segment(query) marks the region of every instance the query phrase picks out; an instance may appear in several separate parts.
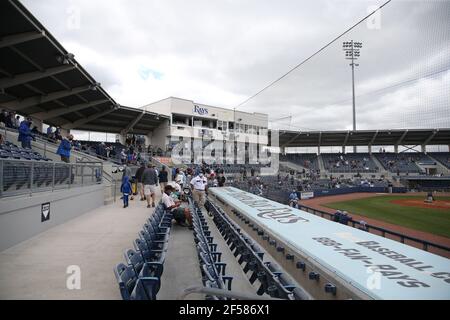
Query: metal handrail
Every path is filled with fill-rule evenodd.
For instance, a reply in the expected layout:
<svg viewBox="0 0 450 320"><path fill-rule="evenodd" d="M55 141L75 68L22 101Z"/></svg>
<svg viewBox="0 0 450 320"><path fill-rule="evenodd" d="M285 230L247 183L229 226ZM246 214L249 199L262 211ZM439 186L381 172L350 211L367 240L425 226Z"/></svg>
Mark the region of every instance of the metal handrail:
<svg viewBox="0 0 450 320"><path fill-rule="evenodd" d="M66 188L71 188L75 186L79 186L94 185L103 183L103 165L101 162L97 163L70 163L21 159L11 159L0 159L0 198L2 197L29 194L30 196L38 192L53 191ZM35 172L37 172L39 180L35 181Z"/></svg>
<svg viewBox="0 0 450 320"><path fill-rule="evenodd" d="M197 293L225 297L230 298L234 298L240 300L284 300L282 299L275 298L264 296L260 296L253 294L249 294L221 289L213 288L209 288L201 286L191 286L184 289L178 296L175 300L184 300L189 295Z"/></svg>

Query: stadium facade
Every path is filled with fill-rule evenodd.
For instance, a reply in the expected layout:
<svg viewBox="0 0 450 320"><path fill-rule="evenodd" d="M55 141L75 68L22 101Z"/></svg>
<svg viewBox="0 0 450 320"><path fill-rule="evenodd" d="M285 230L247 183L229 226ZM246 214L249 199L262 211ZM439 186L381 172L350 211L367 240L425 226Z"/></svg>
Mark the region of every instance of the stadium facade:
<svg viewBox="0 0 450 320"><path fill-rule="evenodd" d="M202 104L190 100L173 97L164 99L142 107L145 111L163 115L168 117L160 126L149 135L150 140L152 145L159 147L164 150L169 150L182 139L191 139L191 141L231 141L239 143L246 144L246 149L251 149L257 145L268 146L268 115L261 113L250 113Z"/></svg>

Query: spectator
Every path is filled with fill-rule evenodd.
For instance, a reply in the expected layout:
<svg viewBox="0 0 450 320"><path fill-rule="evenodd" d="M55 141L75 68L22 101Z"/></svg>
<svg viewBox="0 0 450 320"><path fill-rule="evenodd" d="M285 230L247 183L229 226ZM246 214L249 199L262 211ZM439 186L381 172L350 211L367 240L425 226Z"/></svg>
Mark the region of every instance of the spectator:
<svg viewBox="0 0 450 320"><path fill-rule="evenodd" d="M70 154L72 146L73 135L69 134L67 137L62 139L60 144L57 150L57 154L60 155L61 159L61 161L68 163L70 163Z"/></svg>
<svg viewBox="0 0 450 320"><path fill-rule="evenodd" d="M343 211L341 215L340 216L339 223L346 225L348 225L348 223L351 219L352 218L348 215L347 211Z"/></svg>
<svg viewBox="0 0 450 320"><path fill-rule="evenodd" d="M124 164L126 163L127 158L127 154L125 153L125 149L122 149L121 154L121 163Z"/></svg>
<svg viewBox="0 0 450 320"><path fill-rule="evenodd" d="M173 215L174 220L181 226L186 226L192 229L192 216L188 208L184 208L180 207L182 202L180 201L175 202L171 195L175 191L171 185L167 185L164 190L161 200L167 210L169 210Z"/></svg>
<svg viewBox="0 0 450 320"><path fill-rule="evenodd" d="M63 138L61 134L61 129L58 127L57 127L54 133L54 139L58 141L62 140Z"/></svg>
<svg viewBox="0 0 450 320"><path fill-rule="evenodd" d="M218 186L220 187L224 187L226 182L226 179L223 173L221 173L223 172L219 173L218 180Z"/></svg>
<svg viewBox="0 0 450 320"><path fill-rule="evenodd" d="M298 202L299 200L297 191L294 189L289 196L289 206L293 207L298 209Z"/></svg>
<svg viewBox="0 0 450 320"><path fill-rule="evenodd" d="M20 126L20 122L21 124L20 120L20 116L17 115L15 118L14 126L15 128L19 128Z"/></svg>
<svg viewBox="0 0 450 320"><path fill-rule="evenodd" d="M176 182L181 185L184 185L186 181L186 176L183 170L179 169L178 168L177 173L175 178L175 182Z"/></svg>
<svg viewBox="0 0 450 320"><path fill-rule="evenodd" d="M53 128L54 127L50 126L47 128L47 137L50 139L54 139Z"/></svg>
<svg viewBox="0 0 450 320"><path fill-rule="evenodd" d="M125 177L122 182L120 191L122 192L123 196L124 209L125 207L126 209L129 205L129 196L132 192L132 188L131 183L128 176L125 176Z"/></svg>
<svg viewBox="0 0 450 320"><path fill-rule="evenodd" d="M5 142L5 140L2 134L0 134L0 145L3 145Z"/></svg>
<svg viewBox="0 0 450 320"><path fill-rule="evenodd" d="M5 119L5 123L6 127L11 128L18 128L14 125L16 124L15 121L14 116L12 112L8 112Z"/></svg>
<svg viewBox="0 0 450 320"><path fill-rule="evenodd" d="M335 222L339 222L340 220L341 214L342 216L342 212L341 210L337 210L333 217L333 221Z"/></svg>
<svg viewBox="0 0 450 320"><path fill-rule="evenodd" d="M19 130L18 141L22 143L22 148L26 148L31 149L31 139L35 140L35 138L30 129L31 123L31 119L27 118L20 124Z"/></svg>
<svg viewBox="0 0 450 320"><path fill-rule="evenodd" d="M149 163L143 173L142 178L142 182L144 186L144 194L146 198L147 202L147 208L154 207L155 207L155 199L156 187L158 182L158 178L155 170L152 164L150 163Z"/></svg>
<svg viewBox="0 0 450 320"><path fill-rule="evenodd" d="M164 193L165 188L168 182L168 171L167 171L165 166L163 166L161 171L158 175L160 187L161 189L161 193Z"/></svg>
<svg viewBox="0 0 450 320"><path fill-rule="evenodd" d="M208 183L206 178L202 172L201 172L191 180L190 183L192 187L194 200L197 201L197 202L199 206L203 206L205 202L205 195L207 188L207 183Z"/></svg>
<svg viewBox="0 0 450 320"><path fill-rule="evenodd" d="M367 223L363 220L362 219L359 223L360 225L359 229L364 231L368 231L367 227Z"/></svg>
<svg viewBox="0 0 450 320"><path fill-rule="evenodd" d="M176 180L176 176L178 172L179 169L175 167L173 167L172 170L172 180L174 181Z"/></svg>
<svg viewBox="0 0 450 320"><path fill-rule="evenodd" d="M144 189L142 181L142 177L143 173L145 170L145 164L146 163L142 162L140 167L137 170L135 174L135 176L137 184L137 192L139 193L140 197L140 201L144 201L146 199L144 193Z"/></svg>
<svg viewBox="0 0 450 320"><path fill-rule="evenodd" d="M181 186L177 182L171 181L170 183L169 181L167 185L173 186L171 187L175 190L174 191L171 196L175 199L180 199L182 195L182 190Z"/></svg>
<svg viewBox="0 0 450 320"><path fill-rule="evenodd" d="M3 125L6 126L7 118L7 112L6 110L2 110L0 114L0 123L1 123L5 124Z"/></svg>

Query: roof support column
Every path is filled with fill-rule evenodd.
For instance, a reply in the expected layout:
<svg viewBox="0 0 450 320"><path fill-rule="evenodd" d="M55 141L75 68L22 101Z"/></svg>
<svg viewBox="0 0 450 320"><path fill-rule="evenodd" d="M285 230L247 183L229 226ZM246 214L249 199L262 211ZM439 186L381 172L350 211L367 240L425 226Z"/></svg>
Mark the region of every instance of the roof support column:
<svg viewBox="0 0 450 320"><path fill-rule="evenodd" d="M319 136L318 147L318 155L322 154L321 153L321 144L322 136L322 132L319 132Z"/></svg>
<svg viewBox="0 0 450 320"><path fill-rule="evenodd" d="M434 130L432 134L423 142L421 146L423 154L424 153L426 153L426 147L428 144L435 136L438 132L440 130L436 129L438 130Z"/></svg>

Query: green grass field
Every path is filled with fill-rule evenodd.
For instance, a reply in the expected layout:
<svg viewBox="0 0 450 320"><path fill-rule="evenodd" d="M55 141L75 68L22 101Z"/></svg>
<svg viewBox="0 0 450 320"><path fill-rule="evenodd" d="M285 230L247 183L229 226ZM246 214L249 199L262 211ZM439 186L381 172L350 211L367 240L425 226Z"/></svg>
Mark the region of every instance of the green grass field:
<svg viewBox="0 0 450 320"><path fill-rule="evenodd" d="M350 215L355 214L406 227L417 230L423 231L450 238L450 210L444 209L434 209L414 207L408 207L390 203L391 200L404 199L415 199L424 200L423 196L418 197L404 196L378 196L373 197L340 202L329 203L322 205L330 208L349 211ZM436 200L443 200L450 201L450 197L437 197Z"/></svg>

